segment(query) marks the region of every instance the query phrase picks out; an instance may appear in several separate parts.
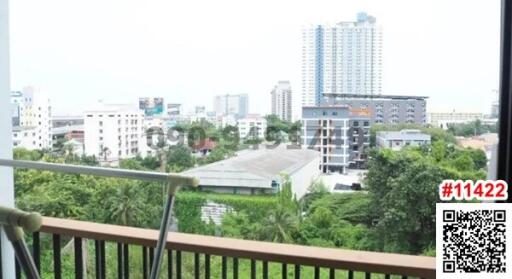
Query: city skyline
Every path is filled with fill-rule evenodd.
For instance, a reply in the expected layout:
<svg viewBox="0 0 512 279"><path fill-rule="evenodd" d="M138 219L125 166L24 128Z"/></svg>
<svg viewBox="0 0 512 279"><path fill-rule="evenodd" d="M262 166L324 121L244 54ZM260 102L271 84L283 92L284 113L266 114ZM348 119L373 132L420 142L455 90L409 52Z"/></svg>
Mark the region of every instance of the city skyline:
<svg viewBox="0 0 512 279"><path fill-rule="evenodd" d="M269 113L270 96L266 93L279 80L290 80L294 93L294 118L300 114L301 29L306 25L351 21L356 13L362 11L375 16L384 29L383 48L383 94L418 95L429 96L428 111L477 111L488 113L493 91L498 85L499 28L499 1L484 3L449 2L391 1L385 4L374 1L322 1L311 3L279 2L264 2L245 5L223 1L214 4L206 2L179 3L173 4L158 2L146 5L113 1L99 7L99 2L73 4L55 0L43 3L27 0L11 2L11 89L16 90L26 85L34 85L51 98L57 115L84 110L99 99L110 101L136 102L139 96L162 96L167 102L184 104L186 111L196 105L206 105L209 111L213 96L218 95L247 93L251 99L249 113ZM205 11L219 9L225 6L237 11L221 17ZM199 3L206 8L190 18L190 13ZM464 3L464 12L455 15L449 12L459 6ZM34 19L39 25L29 24L25 21L27 17ZM287 16L285 21L280 15L285 12ZM86 20L95 14L95 21ZM263 14L267 15L264 21L260 20ZM467 65L480 65L477 69ZM390 4L398 8L389 9ZM458 103L464 97L464 104Z"/></svg>

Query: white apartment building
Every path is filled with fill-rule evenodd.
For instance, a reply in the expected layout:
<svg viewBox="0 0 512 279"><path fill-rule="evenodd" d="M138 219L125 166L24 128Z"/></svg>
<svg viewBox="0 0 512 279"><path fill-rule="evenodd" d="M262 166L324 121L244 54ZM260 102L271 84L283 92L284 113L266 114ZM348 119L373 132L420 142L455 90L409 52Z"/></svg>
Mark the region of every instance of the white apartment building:
<svg viewBox="0 0 512 279"><path fill-rule="evenodd" d="M267 122L265 118L260 115L252 114L244 118L238 120L237 123L238 126L240 139L242 140L254 138L263 139L265 138L265 134L267 127Z"/></svg>
<svg viewBox="0 0 512 279"><path fill-rule="evenodd" d="M483 113L471 112L458 112L452 111L454 112L431 112L427 114L428 123L435 127L440 127L447 130L449 124L465 123L474 121L478 119L483 119L484 116Z"/></svg>
<svg viewBox="0 0 512 279"><path fill-rule="evenodd" d="M94 155L101 161L117 163L120 159L133 157L138 154L145 155L147 150L146 139L144 128L144 111L138 109L135 105L117 104L108 104L100 103L96 107L85 112L84 125L84 139L85 153L88 155Z"/></svg>
<svg viewBox="0 0 512 279"><path fill-rule="evenodd" d="M221 95L215 96L214 101L214 110L217 115L227 115L231 114L236 116L238 118L243 118L247 116L248 112L248 95L244 94L232 95L229 94L225 95Z"/></svg>
<svg viewBox="0 0 512 279"><path fill-rule="evenodd" d="M292 121L292 93L291 86L289 81L279 81L278 83L271 92L271 113L278 116L281 120L288 121Z"/></svg>
<svg viewBox="0 0 512 279"><path fill-rule="evenodd" d="M13 127L13 147L23 147L29 149L43 149L52 147L52 138L51 131L52 127L51 120L51 109L50 100L36 88L30 86L22 88L22 91L15 91L11 92L11 111Z"/></svg>
<svg viewBox="0 0 512 279"><path fill-rule="evenodd" d="M364 13L358 13L356 22L341 22L336 24L322 25L312 25L303 29L302 70L302 106L321 105L324 93L353 94L382 94L382 31L375 18Z"/></svg>

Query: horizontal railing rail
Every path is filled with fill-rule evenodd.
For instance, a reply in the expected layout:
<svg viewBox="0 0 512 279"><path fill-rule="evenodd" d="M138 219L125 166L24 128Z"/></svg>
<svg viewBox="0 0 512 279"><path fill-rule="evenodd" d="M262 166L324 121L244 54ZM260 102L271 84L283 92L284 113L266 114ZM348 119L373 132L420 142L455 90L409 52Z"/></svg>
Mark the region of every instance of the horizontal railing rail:
<svg viewBox="0 0 512 279"><path fill-rule="evenodd" d="M169 182L178 180L183 185L189 185L193 184L193 177L171 173L156 172L142 171L122 169L101 167L97 167L77 165L63 164L31 161L4 159L0 159L0 166L29 169L45 170L49 171L69 173L88 175L93 175L109 177L122 178L137 180L160 182Z"/></svg>
<svg viewBox="0 0 512 279"><path fill-rule="evenodd" d="M368 278L373 273L385 274L388 279L390 275L411 276L421 278L435 278L435 258L431 257L384 253L327 248L244 240L180 233L170 233L167 239L166 250L171 251L190 252L195 254L197 259L199 254L204 254L209 260L210 254L224 257L230 257L234 259L249 259L253 262L260 261L266 265L270 262L289 264L296 268L303 265L318 268L326 268L332 270L349 270L349 279L351 273L359 271L369 274ZM119 257L128 251L126 245L136 245L150 248L150 254L158 239L158 231L149 229L95 223L56 218L44 217L41 232L58 236L69 236L79 240L86 239L94 240L98 243L111 242L119 243ZM101 256L101 249L96 254ZM120 268L124 270L128 267Z"/></svg>

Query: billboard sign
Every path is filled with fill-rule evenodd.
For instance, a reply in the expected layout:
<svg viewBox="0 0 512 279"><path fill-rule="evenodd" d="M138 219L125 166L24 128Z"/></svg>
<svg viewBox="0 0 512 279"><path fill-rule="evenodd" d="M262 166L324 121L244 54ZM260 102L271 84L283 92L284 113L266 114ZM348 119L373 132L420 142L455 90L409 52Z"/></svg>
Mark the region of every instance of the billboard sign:
<svg viewBox="0 0 512 279"><path fill-rule="evenodd" d="M167 112L168 116L175 117L181 115L181 104L171 103L173 104L167 104Z"/></svg>
<svg viewBox="0 0 512 279"><path fill-rule="evenodd" d="M142 98L139 98L139 109L144 110L145 115L148 116L155 116L162 115L164 110L164 103L163 98L158 97L154 98L151 98L146 97Z"/></svg>

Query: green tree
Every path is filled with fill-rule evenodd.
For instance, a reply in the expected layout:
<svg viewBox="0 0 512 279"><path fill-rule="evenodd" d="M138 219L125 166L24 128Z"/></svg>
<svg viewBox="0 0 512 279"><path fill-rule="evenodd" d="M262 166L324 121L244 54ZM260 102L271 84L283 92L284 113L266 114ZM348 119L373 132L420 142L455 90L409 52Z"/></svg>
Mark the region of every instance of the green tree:
<svg viewBox="0 0 512 279"><path fill-rule="evenodd" d="M437 188L442 179L447 178L444 171L430 160L418 158L418 154L406 150L391 154L387 152L380 152L372 154L373 159L370 163L366 181L369 189L371 200L371 213L377 238L377 249L392 252L398 252L419 253L433 242L435 234L435 205L438 200L437 193Z"/></svg>
<svg viewBox="0 0 512 279"><path fill-rule="evenodd" d="M195 161L189 148L183 145L179 145L169 148L167 155L167 161L170 171L175 172L180 172L184 170L192 167L195 165Z"/></svg>
<svg viewBox="0 0 512 279"><path fill-rule="evenodd" d="M437 162L439 162L443 161L446 157L447 156L446 143L443 141L437 141L432 144L432 155Z"/></svg>
<svg viewBox="0 0 512 279"><path fill-rule="evenodd" d="M116 185L116 189L113 191L112 195L106 198L107 202L107 207L106 209L110 217L110 221L121 225L140 226L142 214L144 208L144 204L140 198L140 191L138 191L137 185L121 184L123 185Z"/></svg>
<svg viewBox="0 0 512 279"><path fill-rule="evenodd" d="M30 150L23 148L18 147L13 149L13 158L16 160L24 160L37 161L41 159L43 155L42 151L36 150Z"/></svg>
<svg viewBox="0 0 512 279"><path fill-rule="evenodd" d="M299 220L300 213L297 200L293 197L291 181L290 181L288 176L284 176L284 181L281 190L276 197L278 201L275 208L271 211L269 216L262 223L262 234L266 240L269 240L275 242L282 242L289 243L293 242L293 235L298 231L300 218Z"/></svg>

